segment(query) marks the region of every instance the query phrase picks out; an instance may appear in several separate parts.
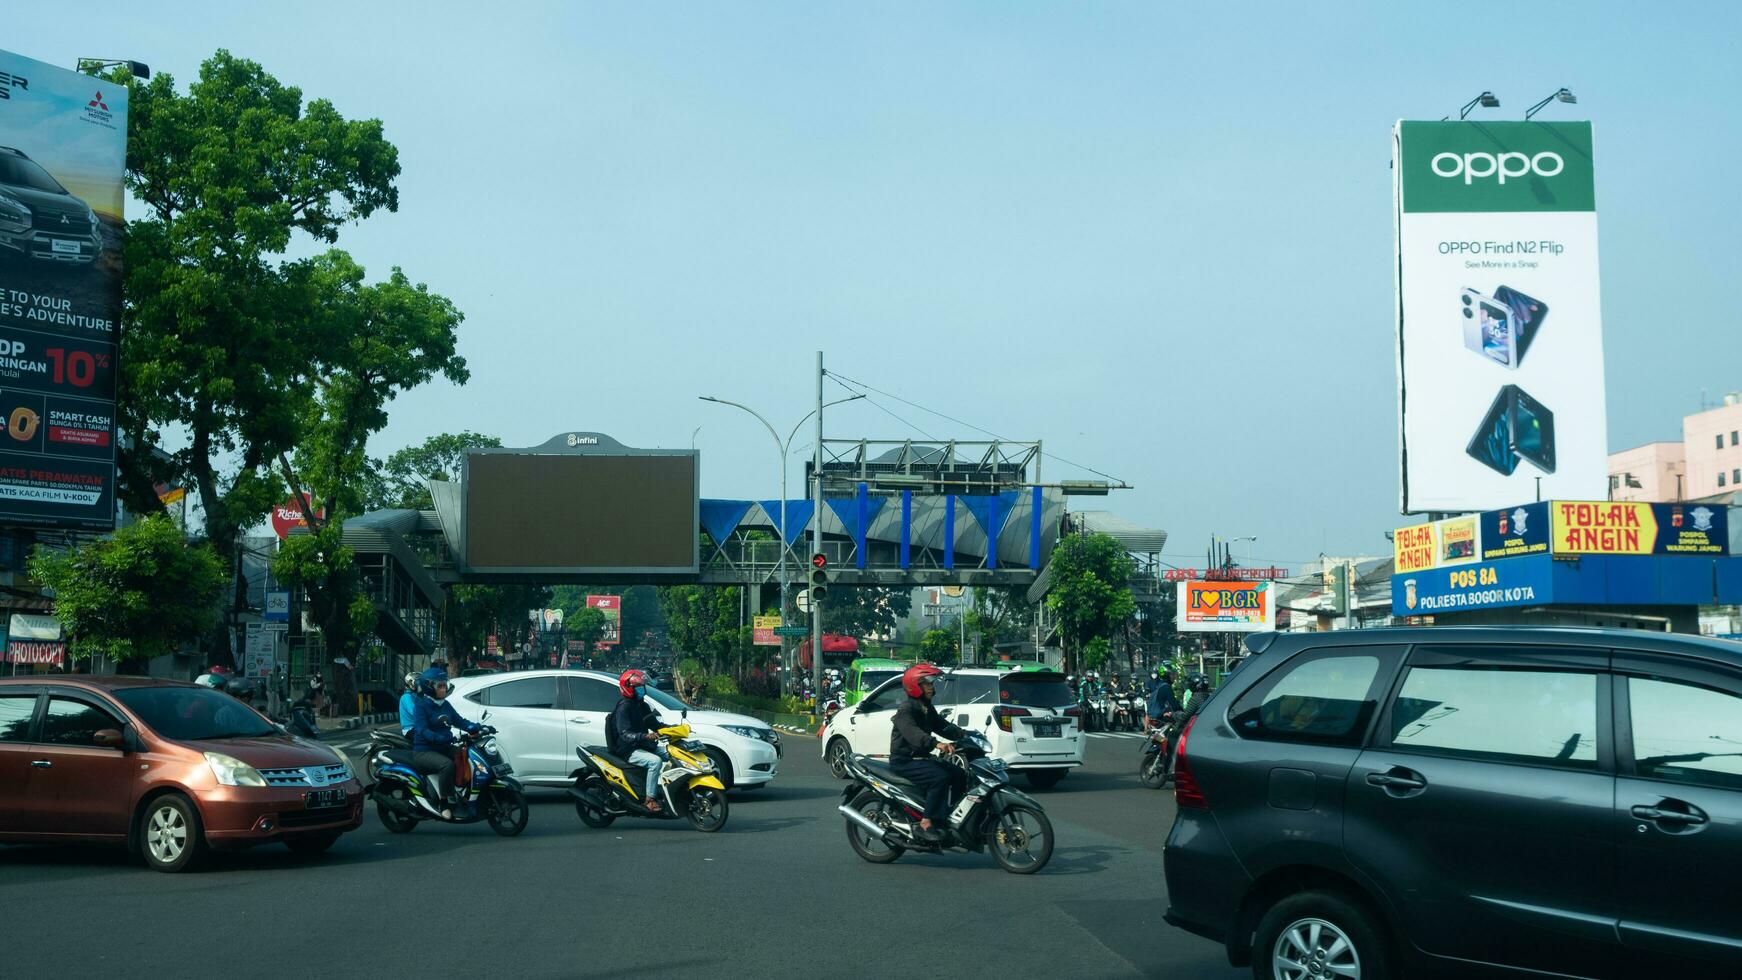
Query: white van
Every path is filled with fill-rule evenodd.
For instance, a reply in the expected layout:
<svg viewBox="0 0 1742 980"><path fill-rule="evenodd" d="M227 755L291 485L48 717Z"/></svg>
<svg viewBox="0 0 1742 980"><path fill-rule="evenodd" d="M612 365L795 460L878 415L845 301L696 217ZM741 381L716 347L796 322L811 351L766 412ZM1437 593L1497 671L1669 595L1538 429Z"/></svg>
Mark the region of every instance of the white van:
<svg viewBox="0 0 1742 980"><path fill-rule="evenodd" d="M1024 773L1031 788L1048 789L1084 761L1086 739L1082 731L1080 712L1064 675L1048 671L1007 671L990 668L952 668L937 678L933 703L945 720L987 736L996 757L1004 760L1012 771ZM819 734L820 749L837 778L845 778L846 757L855 753L885 760L889 754L894 712L906 696L899 675L876 689L860 702L837 713Z"/></svg>

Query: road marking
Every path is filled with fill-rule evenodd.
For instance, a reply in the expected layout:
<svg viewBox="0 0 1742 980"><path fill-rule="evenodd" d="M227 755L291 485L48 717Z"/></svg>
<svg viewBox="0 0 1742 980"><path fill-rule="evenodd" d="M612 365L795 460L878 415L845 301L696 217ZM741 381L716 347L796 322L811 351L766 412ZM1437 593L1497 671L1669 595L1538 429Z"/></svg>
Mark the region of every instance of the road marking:
<svg viewBox="0 0 1742 980"><path fill-rule="evenodd" d="M1090 732L1085 734L1091 738L1139 739L1144 739L1148 737L1145 733L1131 732Z"/></svg>

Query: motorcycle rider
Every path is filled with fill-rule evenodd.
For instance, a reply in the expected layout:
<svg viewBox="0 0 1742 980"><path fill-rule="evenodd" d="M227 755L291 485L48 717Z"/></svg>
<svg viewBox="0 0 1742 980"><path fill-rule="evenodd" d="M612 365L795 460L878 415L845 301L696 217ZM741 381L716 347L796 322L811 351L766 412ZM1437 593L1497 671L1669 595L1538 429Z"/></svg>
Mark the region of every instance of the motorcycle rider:
<svg viewBox="0 0 1742 980"><path fill-rule="evenodd" d="M402 735L409 738L415 722L415 711L418 698L417 689L419 675L415 672L408 672L403 679L405 690L398 701L399 717L399 725Z"/></svg>
<svg viewBox="0 0 1742 980"><path fill-rule="evenodd" d="M889 765L894 772L918 785L925 791L924 810L920 826L921 836L928 841L939 841L945 836L936 824L947 819L950 795L961 776L959 770L928 757L933 748L948 753L955 751L953 744L936 740L932 735L939 734L953 740L966 737L963 730L943 719L932 704L936 677L944 672L931 664L919 663L903 672L902 685L907 697L895 712L893 719Z"/></svg>
<svg viewBox="0 0 1742 980"><path fill-rule="evenodd" d="M1187 716L1195 715L1200 711L1207 700L1211 689L1210 680L1200 672L1194 672L1186 677L1186 686L1187 690L1184 703L1184 709Z"/></svg>
<svg viewBox="0 0 1742 980"><path fill-rule="evenodd" d="M1171 668L1165 668L1151 673L1151 680L1147 698L1147 714L1146 723L1148 728L1158 727L1174 713L1183 710L1173 690L1173 674Z"/></svg>
<svg viewBox="0 0 1742 980"><path fill-rule="evenodd" d="M660 813L662 807L657 797L660 773L669 757L668 750L660 744L655 733L659 723L656 714L646 702L645 695L648 679L642 670L631 668L621 672L619 679L620 698L613 710L610 721L611 751L631 764L645 767L644 805L649 813Z"/></svg>
<svg viewBox="0 0 1742 980"><path fill-rule="evenodd" d="M434 788L444 804L450 804L453 798L455 765L453 758L454 739L449 729L455 726L467 732L477 732L482 726L466 720L446 700L448 692L448 677L445 670L431 666L418 677L419 698L415 702L411 737L414 754L412 765L417 771L430 777ZM452 819L451 809L443 808L443 819Z"/></svg>

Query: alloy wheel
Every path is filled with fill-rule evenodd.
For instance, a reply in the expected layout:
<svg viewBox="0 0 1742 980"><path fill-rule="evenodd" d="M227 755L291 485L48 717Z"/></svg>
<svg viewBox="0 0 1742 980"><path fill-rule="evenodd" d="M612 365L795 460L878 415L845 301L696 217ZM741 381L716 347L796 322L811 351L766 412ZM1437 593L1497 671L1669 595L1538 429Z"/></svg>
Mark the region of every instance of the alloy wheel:
<svg viewBox="0 0 1742 980"><path fill-rule="evenodd" d="M1357 980L1362 975L1360 958L1354 945L1344 931L1332 922L1318 918L1302 918L1291 923L1280 932L1273 949L1273 975L1279 980L1319 980L1323 978L1346 978Z"/></svg>
<svg viewBox="0 0 1742 980"><path fill-rule="evenodd" d="M161 864L171 864L180 858L188 843L188 826L180 810L173 806L165 805L160 807L152 814L147 828L146 843L154 860Z"/></svg>

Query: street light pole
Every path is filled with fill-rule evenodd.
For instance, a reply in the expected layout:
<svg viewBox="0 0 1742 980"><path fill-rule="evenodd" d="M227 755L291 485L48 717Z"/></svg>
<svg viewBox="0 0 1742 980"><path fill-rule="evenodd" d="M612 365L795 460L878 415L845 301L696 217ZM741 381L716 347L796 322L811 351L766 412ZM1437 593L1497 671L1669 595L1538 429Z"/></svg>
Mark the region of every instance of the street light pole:
<svg viewBox="0 0 1742 980"><path fill-rule="evenodd" d="M813 409L799 420L784 442L767 418L745 404L710 396L697 396L702 400L735 407L750 414L765 426L775 443L778 452L780 494L779 513L779 526L777 533L781 620L784 625L788 603L790 583L787 560L788 547L785 537L787 529L787 462L791 443L802 424L820 409ZM860 393L826 403L833 405L866 397ZM786 639L782 636L782 666L786 668Z"/></svg>
<svg viewBox="0 0 1742 980"><path fill-rule="evenodd" d="M816 357L816 383L815 436L813 472L814 486L812 528L813 554L821 554L821 524L823 513L823 475L821 469L823 462L823 393L824 379L823 352L818 351ZM813 690L820 700L822 685L822 612L819 597L813 591L810 603L811 616L812 668Z"/></svg>

